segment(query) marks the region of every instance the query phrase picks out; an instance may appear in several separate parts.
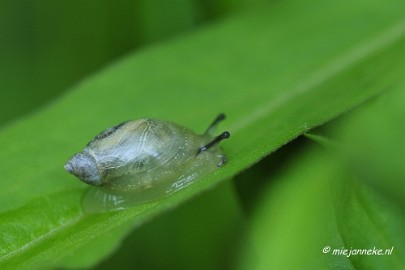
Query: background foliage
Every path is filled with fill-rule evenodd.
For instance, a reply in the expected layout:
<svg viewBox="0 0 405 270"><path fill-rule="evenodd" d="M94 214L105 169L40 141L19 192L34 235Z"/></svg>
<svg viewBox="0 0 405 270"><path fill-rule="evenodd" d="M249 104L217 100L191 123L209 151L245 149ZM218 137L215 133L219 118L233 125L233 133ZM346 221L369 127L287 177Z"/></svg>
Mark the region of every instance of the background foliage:
<svg viewBox="0 0 405 270"><path fill-rule="evenodd" d="M0 269L82 268L97 269L191 269L403 269L405 265L405 222L404 139L405 69L405 4L398 0L353 1L347 4L336 1L247 1L241 0L197 1L180 0L170 1L71 1L1 2L0 91L0 165ZM63 163L100 130L127 119L150 117L168 119L201 132L218 112L227 112L228 119L219 128L231 131L232 138L222 144L230 162L220 170L172 196L123 211L89 215L82 212L80 201L87 187L63 171ZM391 256L337 256L321 252L326 247L351 249L394 248Z"/></svg>

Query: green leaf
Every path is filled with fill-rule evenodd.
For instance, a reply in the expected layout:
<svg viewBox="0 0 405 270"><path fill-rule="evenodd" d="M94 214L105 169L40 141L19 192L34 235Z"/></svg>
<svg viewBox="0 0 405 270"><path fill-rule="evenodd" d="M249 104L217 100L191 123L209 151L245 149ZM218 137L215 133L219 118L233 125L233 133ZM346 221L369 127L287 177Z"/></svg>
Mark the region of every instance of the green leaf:
<svg viewBox="0 0 405 270"><path fill-rule="evenodd" d="M343 157L360 179L366 184L376 189L385 194L401 207L405 210L405 167L402 165L405 158L405 146L402 142L405 135L405 129L402 124L405 113L405 79L394 89L380 98L374 100L362 108L355 111L347 117L343 118L338 124L330 128L336 133L335 136L340 140L342 145Z"/></svg>
<svg viewBox="0 0 405 270"><path fill-rule="evenodd" d="M318 149L312 146L294 157L290 157L287 161L287 170L283 170L277 174L267 173L262 190L255 208L251 211L250 228L247 239L248 243L241 247L243 252L238 264L240 269L327 269L327 261L322 253L322 248L333 243L331 236L337 235L334 220L333 200L331 195L336 173L339 168L334 160ZM266 159L256 167L268 167L271 159ZM339 262L341 267L345 266L345 262Z"/></svg>
<svg viewBox="0 0 405 270"><path fill-rule="evenodd" d="M338 226L346 246L360 247L358 246L379 247L386 249L392 248L392 256L374 256L370 257L356 256L350 258L354 266L358 269L404 269L405 265L405 183L404 178L405 172L403 164L405 157L405 149L402 141L405 136L405 130L402 124L403 120L405 99L405 80L403 79L395 88L345 117L328 129L341 142L342 150L340 156L347 166L353 173L355 181L349 182L338 204Z"/></svg>
<svg viewBox="0 0 405 270"><path fill-rule="evenodd" d="M404 269L405 263L404 257L405 243L404 233L405 221L403 211L390 201L389 197L382 196L379 191L371 188L352 176L345 165L338 160L336 155L327 154L312 146L294 158L289 159L287 169L276 175L267 174L266 183L256 208L252 212L250 220L250 230L248 234L248 243L242 246L243 254L238 263L240 269L399 269ZM363 255L355 254L356 250L372 250L374 249L383 251L392 250L390 255ZM346 249L347 255L341 254ZM266 167L267 163L259 165Z"/></svg>
<svg viewBox="0 0 405 270"><path fill-rule="evenodd" d="M401 119L405 112L403 105L405 101L405 80L402 80L395 88L321 129L328 134L327 138L320 135L305 135L327 150L328 156L325 152L305 149L304 153L294 159L289 158L281 173L263 175L265 186L251 218L250 242L243 247L244 256L239 264L245 269L277 269L281 268L292 269L300 268L307 269L405 269L405 252L404 183L403 176L405 172L401 163L404 159L405 152L400 141L405 135ZM375 250L382 250L383 255L355 255L356 250ZM258 165L267 169L274 160L267 158ZM354 255L330 254L334 251L351 251ZM331 247L326 256L322 251L324 247ZM256 178L252 184L259 184ZM279 152L274 156L281 158Z"/></svg>
<svg viewBox="0 0 405 270"><path fill-rule="evenodd" d="M151 222L131 233L123 242L120 248L108 259L97 265L94 269L109 269L113 268L122 269L202 269L231 269L231 264L237 241L241 237L243 216L239 204L239 199L236 195L232 182L226 181L201 196L197 196L178 207L174 210L158 217Z"/></svg>
<svg viewBox="0 0 405 270"><path fill-rule="evenodd" d="M236 16L188 36L129 56L76 86L58 101L32 115L14 123L0 132L1 189L0 194L0 229L3 233L0 239L0 265L2 269L35 268L55 265L65 256L115 230L119 232L113 243L123 236L128 228L139 226L161 213L170 209L242 171L281 146L311 128L325 123L395 84L404 72L405 24L403 17L405 5L402 1L391 0L389 5L382 1L356 1L349 3L287 2ZM80 200L87 187L63 171L63 164L73 153L79 151L98 131L127 119L148 117L165 118L201 132L218 112L227 112L228 120L220 127L231 132L233 138L222 144L230 162L219 170L172 196L156 201L139 205L125 211L88 215L82 212ZM106 251L88 250L95 257Z"/></svg>

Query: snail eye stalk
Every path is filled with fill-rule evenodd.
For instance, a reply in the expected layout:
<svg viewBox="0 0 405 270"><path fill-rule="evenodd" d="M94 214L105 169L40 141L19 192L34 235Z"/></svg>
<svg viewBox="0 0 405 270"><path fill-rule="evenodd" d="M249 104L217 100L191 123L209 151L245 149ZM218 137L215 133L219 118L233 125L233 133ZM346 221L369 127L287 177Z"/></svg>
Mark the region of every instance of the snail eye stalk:
<svg viewBox="0 0 405 270"><path fill-rule="evenodd" d="M217 127L219 123L225 119L226 117L224 113L222 113L218 115L210 125L205 132L204 135L209 135L213 134L213 133Z"/></svg>
<svg viewBox="0 0 405 270"><path fill-rule="evenodd" d="M230 137L230 133L227 131L225 131L218 136L213 139L215 140L213 140L207 144L199 148L197 152L197 155L220 143L221 141Z"/></svg>

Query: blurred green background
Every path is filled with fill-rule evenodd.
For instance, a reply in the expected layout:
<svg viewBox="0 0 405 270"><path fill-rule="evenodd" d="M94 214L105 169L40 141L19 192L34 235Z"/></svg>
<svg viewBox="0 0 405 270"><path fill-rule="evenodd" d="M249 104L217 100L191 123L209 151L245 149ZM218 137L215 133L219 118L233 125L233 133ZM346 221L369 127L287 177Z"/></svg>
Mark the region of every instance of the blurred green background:
<svg viewBox="0 0 405 270"><path fill-rule="evenodd" d="M2 0L0 4L0 93L0 126L32 111L36 108L48 102L79 81L109 63L131 51L139 49L185 33L234 12L261 4L264 0L247 1L243 0L222 0L218 1L190 0L175 0L171 1L157 0L129 0L109 1L105 0L71 1L52 1L48 0L30 1L20 1Z"/></svg>

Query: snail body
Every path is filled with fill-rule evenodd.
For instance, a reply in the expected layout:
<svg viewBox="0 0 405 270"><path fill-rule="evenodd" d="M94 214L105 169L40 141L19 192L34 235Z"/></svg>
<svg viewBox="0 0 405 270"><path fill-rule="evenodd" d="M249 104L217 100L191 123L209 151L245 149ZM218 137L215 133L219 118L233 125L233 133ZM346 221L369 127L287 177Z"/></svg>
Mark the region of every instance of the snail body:
<svg viewBox="0 0 405 270"><path fill-rule="evenodd" d="M88 194L84 199L84 207L90 212L97 212L108 210L125 208L137 203L158 199L173 193L188 185L201 175L208 173L223 165L227 159L217 144L222 140L229 137L229 133L225 132L216 137L212 136L213 131L219 121L225 118L221 113L203 135L198 135L189 129L168 121L153 119L143 119L124 122L102 132L89 142L82 152L76 154L65 164L65 169L76 176L84 182L97 188L89 190Z"/></svg>

